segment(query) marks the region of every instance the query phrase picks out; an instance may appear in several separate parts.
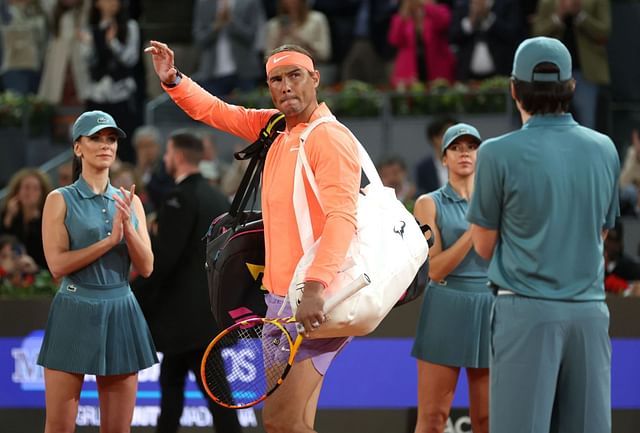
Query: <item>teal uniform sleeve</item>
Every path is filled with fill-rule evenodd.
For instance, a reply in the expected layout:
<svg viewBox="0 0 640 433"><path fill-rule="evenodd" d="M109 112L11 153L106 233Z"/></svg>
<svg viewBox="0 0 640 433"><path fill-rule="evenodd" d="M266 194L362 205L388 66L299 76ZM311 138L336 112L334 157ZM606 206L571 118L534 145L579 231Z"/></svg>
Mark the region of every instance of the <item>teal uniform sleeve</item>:
<svg viewBox="0 0 640 433"><path fill-rule="evenodd" d="M467 213L467 220L471 223L489 229L498 229L500 224L504 191L503 190L503 175L497 159L489 146L485 143L479 148L477 158L474 191Z"/></svg>

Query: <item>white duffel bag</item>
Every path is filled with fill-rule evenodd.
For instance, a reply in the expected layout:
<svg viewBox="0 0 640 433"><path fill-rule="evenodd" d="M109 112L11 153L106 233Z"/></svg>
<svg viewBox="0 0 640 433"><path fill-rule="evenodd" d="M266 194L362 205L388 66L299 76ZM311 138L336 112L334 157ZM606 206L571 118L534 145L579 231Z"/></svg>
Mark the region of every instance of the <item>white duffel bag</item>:
<svg viewBox="0 0 640 433"><path fill-rule="evenodd" d="M301 299L306 271L313 261L320 239L314 240L307 199L303 181L303 171L321 207L317 185L304 150L305 141L315 127L324 122L336 122L344 128L358 145L360 162L369 183L359 196L357 207L357 231L340 270L325 292L325 298L327 302L352 283L366 275L371 282L337 305L327 316L327 320L312 333L312 338L318 338L367 335L376 328L405 292L428 256L428 245L423 233L414 217L396 197L393 189L384 186L371 159L362 145L352 133L332 116L316 119L301 133L298 157L295 173L293 199L298 229L304 253L298 264L289 287L288 294L294 314Z"/></svg>

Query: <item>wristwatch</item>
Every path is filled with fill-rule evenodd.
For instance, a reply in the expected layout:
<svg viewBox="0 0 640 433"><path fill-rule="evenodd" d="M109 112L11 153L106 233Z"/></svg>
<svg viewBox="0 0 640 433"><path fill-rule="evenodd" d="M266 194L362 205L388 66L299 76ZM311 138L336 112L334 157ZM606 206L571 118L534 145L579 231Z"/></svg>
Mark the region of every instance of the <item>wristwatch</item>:
<svg viewBox="0 0 640 433"><path fill-rule="evenodd" d="M163 81L164 86L168 88L173 88L177 86L181 81L182 77L182 75L180 71L176 69L176 77L172 83L164 83Z"/></svg>

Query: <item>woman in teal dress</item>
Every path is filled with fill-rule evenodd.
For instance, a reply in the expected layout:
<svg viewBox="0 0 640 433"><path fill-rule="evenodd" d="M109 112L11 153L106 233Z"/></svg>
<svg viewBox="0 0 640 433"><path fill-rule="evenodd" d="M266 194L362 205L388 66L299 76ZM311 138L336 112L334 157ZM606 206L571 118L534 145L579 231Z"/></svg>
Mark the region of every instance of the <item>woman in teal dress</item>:
<svg viewBox="0 0 640 433"><path fill-rule="evenodd" d="M130 431L137 390L137 372L158 362L148 327L127 282L131 263L142 276L150 275L153 268L153 256L141 201L134 193L135 186L129 191L114 188L109 181L109 170L116 156L118 138L125 135L109 114L99 111L84 112L73 125L74 172L79 174L74 184L52 191L46 199L43 212L43 242L46 259L53 276L61 279L61 285L52 303L38 363L44 367L46 410L45 433L74 432L80 394L85 374L96 374L100 404L102 433Z"/></svg>
<svg viewBox="0 0 640 433"><path fill-rule="evenodd" d="M487 285L487 262L474 252L467 222L465 218L469 199L472 195L477 151L482 139L474 126L459 123L448 128L443 137L442 157L443 165L447 167L449 179L446 185L430 194L420 196L415 203L414 215L421 224L428 224L433 230L435 236L434 243L429 252L430 261L429 274L431 280L425 294L412 354L418 361L418 416L415 433L444 432L461 368L466 368L469 386L471 424L474 433L488 433L489 336L490 314L493 297Z"/></svg>

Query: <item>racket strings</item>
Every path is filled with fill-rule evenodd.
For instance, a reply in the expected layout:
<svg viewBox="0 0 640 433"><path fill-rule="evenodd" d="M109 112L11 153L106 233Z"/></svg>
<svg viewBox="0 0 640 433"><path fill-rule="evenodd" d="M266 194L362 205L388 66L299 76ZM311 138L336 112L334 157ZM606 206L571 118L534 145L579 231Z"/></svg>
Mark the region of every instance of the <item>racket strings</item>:
<svg viewBox="0 0 640 433"><path fill-rule="evenodd" d="M286 336L280 327L268 322L258 321L250 326L234 328L222 337L211 347L204 364L205 384L212 395L221 403L227 406L247 406L262 400L270 391L276 387L287 366L291 348Z"/></svg>

